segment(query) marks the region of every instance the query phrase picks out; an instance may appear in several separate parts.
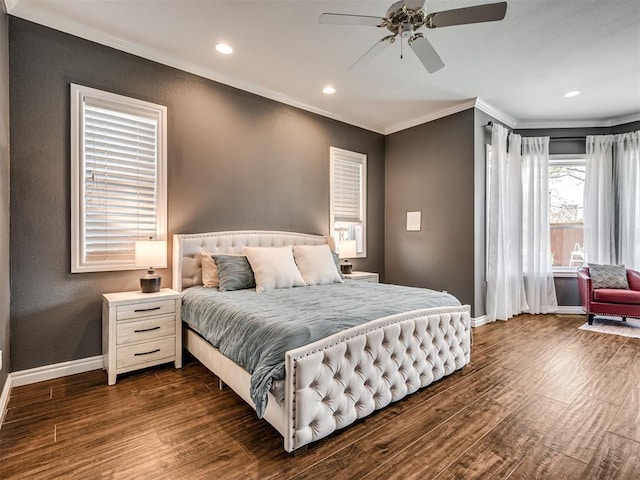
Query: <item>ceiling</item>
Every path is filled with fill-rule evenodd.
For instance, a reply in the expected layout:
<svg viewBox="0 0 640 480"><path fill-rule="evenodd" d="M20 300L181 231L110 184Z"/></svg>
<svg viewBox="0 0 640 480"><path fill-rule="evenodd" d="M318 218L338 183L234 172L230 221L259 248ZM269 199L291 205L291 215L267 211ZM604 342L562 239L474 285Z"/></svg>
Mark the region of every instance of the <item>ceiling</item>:
<svg viewBox="0 0 640 480"><path fill-rule="evenodd" d="M317 18L324 12L383 16L392 1L328 1L294 0L282 1L110 0L4 0L10 14L336 119L382 133L392 133L475 105L513 127L606 126L640 120L640 0L510 0L504 21L426 30L427 36L445 63L444 68L430 75L404 42L404 56L401 60L399 41L358 72L347 68L387 32L383 28L358 26L320 25ZM426 0L427 12L488 3L492 0ZM224 40L236 50L226 57L216 52L213 45ZM329 83L338 90L334 95L324 95L320 90ZM569 90L580 90L583 94L569 99L562 95Z"/></svg>

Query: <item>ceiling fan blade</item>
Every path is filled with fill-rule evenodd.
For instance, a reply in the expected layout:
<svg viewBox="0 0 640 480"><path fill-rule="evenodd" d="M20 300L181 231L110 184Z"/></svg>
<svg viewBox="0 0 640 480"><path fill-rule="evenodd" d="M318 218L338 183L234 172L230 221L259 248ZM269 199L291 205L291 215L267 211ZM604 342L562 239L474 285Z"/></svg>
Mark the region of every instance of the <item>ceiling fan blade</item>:
<svg viewBox="0 0 640 480"><path fill-rule="evenodd" d="M357 71L370 64L372 60L385 50L389 45L395 41L395 36L391 35L383 38L375 44L368 50L357 60L349 67L349 70Z"/></svg>
<svg viewBox="0 0 640 480"><path fill-rule="evenodd" d="M507 2L496 3L449 10L431 13L427 17L425 24L428 28L433 28L450 26L502 20L505 16L507 8Z"/></svg>
<svg viewBox="0 0 640 480"><path fill-rule="evenodd" d="M437 52L427 38L420 34L411 40L409 44L421 62L429 73L433 73L444 67L444 64Z"/></svg>
<svg viewBox="0 0 640 480"><path fill-rule="evenodd" d="M345 14L329 13L323 13L319 18L319 23L322 24L347 25L354 25L373 26L378 27L385 23L385 19L381 17Z"/></svg>

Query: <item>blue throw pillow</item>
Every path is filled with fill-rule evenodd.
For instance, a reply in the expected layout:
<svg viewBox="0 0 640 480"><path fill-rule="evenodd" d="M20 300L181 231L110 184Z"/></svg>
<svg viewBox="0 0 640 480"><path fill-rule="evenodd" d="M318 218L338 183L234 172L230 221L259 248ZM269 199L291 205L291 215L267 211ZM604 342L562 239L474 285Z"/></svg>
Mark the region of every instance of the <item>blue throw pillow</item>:
<svg viewBox="0 0 640 480"><path fill-rule="evenodd" d="M214 261L218 270L219 284L219 289L221 292L246 289L255 288L256 285L253 271L248 261L246 256L212 255Z"/></svg>
<svg viewBox="0 0 640 480"><path fill-rule="evenodd" d="M332 252L333 259L338 272L341 278L344 279L344 275L343 275L340 267L340 263L339 254L335 252Z"/></svg>

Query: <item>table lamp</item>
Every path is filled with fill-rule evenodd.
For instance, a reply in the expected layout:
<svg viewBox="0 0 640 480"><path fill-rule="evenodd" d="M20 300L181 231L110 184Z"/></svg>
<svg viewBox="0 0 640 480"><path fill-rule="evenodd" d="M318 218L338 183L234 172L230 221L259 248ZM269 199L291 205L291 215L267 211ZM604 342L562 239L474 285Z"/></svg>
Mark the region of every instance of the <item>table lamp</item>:
<svg viewBox="0 0 640 480"><path fill-rule="evenodd" d="M349 260L349 258L356 258L356 240L344 240L339 242L338 247L339 258L343 260L340 263L341 272L344 274L348 274L352 273L353 266Z"/></svg>
<svg viewBox="0 0 640 480"><path fill-rule="evenodd" d="M136 266L148 268L147 274L140 278L141 291L144 293L151 293L160 291L161 281L161 277L155 273L154 266L161 267L166 267L166 241L149 240L135 242L135 262Z"/></svg>

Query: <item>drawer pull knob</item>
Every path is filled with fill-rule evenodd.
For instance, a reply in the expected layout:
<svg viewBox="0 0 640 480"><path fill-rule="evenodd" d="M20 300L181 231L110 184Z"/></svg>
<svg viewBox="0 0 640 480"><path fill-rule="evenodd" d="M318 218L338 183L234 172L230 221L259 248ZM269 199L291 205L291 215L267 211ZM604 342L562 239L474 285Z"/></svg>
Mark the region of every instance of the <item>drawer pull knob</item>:
<svg viewBox="0 0 640 480"><path fill-rule="evenodd" d="M147 355L159 352L160 350L161 349L157 349L147 352L139 353L135 353L134 356L138 356Z"/></svg>
<svg viewBox="0 0 640 480"><path fill-rule="evenodd" d="M155 326L155 327L144 329L138 329L134 330L134 333L138 333L147 332L151 331L158 330L162 327L158 326Z"/></svg>
<svg viewBox="0 0 640 480"><path fill-rule="evenodd" d="M158 310L162 307L157 306L155 307L144 309L135 309L134 311L135 313L142 312Z"/></svg>

